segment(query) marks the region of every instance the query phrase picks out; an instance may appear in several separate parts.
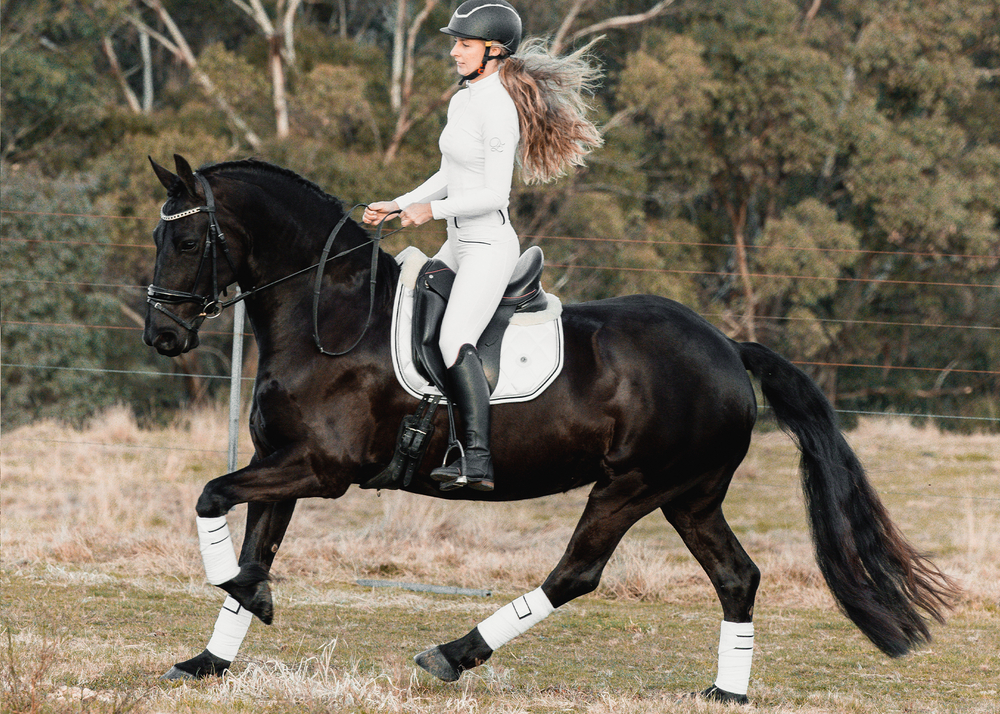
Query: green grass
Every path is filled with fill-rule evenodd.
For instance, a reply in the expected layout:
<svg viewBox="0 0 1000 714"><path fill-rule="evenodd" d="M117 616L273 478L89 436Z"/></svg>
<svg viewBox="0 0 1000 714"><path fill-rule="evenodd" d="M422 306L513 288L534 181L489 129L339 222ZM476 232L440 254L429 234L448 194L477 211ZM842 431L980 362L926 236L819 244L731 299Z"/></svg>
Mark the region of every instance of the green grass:
<svg viewBox="0 0 1000 714"><path fill-rule="evenodd" d="M0 576L2 712L234 712L587 712L723 712L728 708L676 697L705 687L714 679L720 608L710 585L661 514L651 514L632 530L610 563L599 591L568 604L455 684L440 683L411 664L416 651L458 637L509 600L538 585L558 559L586 499L583 491L519 504L445 504L399 494L350 493L338 501L301 503L275 566L276 621L270 628L255 621L230 677L171 684L158 679L172 664L202 651L224 595L205 583L194 534L192 506L203 481L221 469L219 454L61 446L44 439L215 447L225 418L211 411L165 431L143 432L114 414L82 433L42 424L5 437L2 458L2 570ZM734 530L764 572L756 610L756 647L750 691L753 712L945 712L991 714L1000 708L1000 456L991 441L876 423L849 435L901 529L966 588L946 626L934 625L931 646L896 661L883 656L836 610L812 559L793 447L779 432L760 435L731 489L725 508ZM437 595L354 585L364 577L494 589L491 598ZM233 532L241 531L240 510L229 516Z"/></svg>
<svg viewBox="0 0 1000 714"><path fill-rule="evenodd" d="M237 676L269 662L333 673L351 673L361 681L390 684L448 709L449 703L471 694L485 711L514 704L526 711L547 711L545 693L559 693L575 702L567 711L589 711L589 701L606 696L652 706L677 694L704 688L713 677L718 609L710 595L682 607L646 602L611 601L594 596L583 597L496 654L489 664L452 686L412 670L413 653L463 633L513 592L491 600L386 591L340 585L322 591L327 604L283 605L272 628L254 624L234 672ZM81 687L134 700L135 711L161 711L172 702L179 711L239 711L246 702L236 701L216 709L190 702L189 689L209 697L220 688L218 680L172 686L157 679L170 665L200 649L211 628L219 598L211 592L154 592L124 581L91 585L84 582L52 583L53 573L40 566L3 574L5 624L14 645L4 664L23 680L51 656L42 688L50 694L62 687ZM769 608L765 600L758 611L754 677L751 691L758 709L780 711L836 711L841 704L859 712L905 711L988 712L997 699L997 613L971 611L953 618L928 649L902 660L889 660L873 649L844 618L826 608ZM248 699L282 699L280 682ZM273 702L273 711L296 711L295 701ZM89 711L113 711L114 702L91 702ZM324 648L333 644L327 660L321 664Z"/></svg>

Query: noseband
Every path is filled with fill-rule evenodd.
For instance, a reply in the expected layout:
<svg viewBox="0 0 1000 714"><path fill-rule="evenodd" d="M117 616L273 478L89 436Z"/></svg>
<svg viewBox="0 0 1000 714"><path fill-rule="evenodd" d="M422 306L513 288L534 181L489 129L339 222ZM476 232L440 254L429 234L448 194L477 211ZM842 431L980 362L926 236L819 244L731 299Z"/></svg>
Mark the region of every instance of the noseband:
<svg viewBox="0 0 1000 714"><path fill-rule="evenodd" d="M205 192L206 205L167 215L161 207L160 220L171 221L201 213L209 213L209 227L194 284L195 290L200 281L207 261L211 255L212 285L216 294L207 295L164 288L151 284L147 287L147 303L152 307L192 333L196 333L204 320L218 317L224 309L261 291L315 269L316 273L313 303L313 337L318 350L324 355L337 357L352 351L361 341L371 321L375 299L379 245L382 239L393 233L382 234L384 221L401 211L392 211L378 224L376 235L369 241L330 256L334 241L353 211L364 204L358 204L345 213L329 235L319 263L245 292L223 302L218 301L218 247L221 246L225 258L235 278L237 271L232 259L223 233L217 220L214 196L207 180L201 174L195 173ZM359 337L346 351L330 352L323 347L319 335L318 317L323 271L327 263L370 244L372 248L368 317ZM187 303L200 304L201 312L189 321L170 311L164 305L179 305Z"/></svg>
<svg viewBox="0 0 1000 714"><path fill-rule="evenodd" d="M206 179L200 174L194 174L204 189L207 204L167 216L161 207L160 219L168 222L200 213L209 213L209 224L200 261L192 289L196 289L201 280L207 261L211 260L212 287L215 294L207 295L164 288L151 284L147 287L147 304L191 332L196 332L205 319L218 317L226 305L218 301L218 247L221 246L225 258L235 278L236 269L231 257L225 238L217 219L214 196ZM177 305L192 303L200 305L200 313L190 321L186 320L165 307L165 305Z"/></svg>

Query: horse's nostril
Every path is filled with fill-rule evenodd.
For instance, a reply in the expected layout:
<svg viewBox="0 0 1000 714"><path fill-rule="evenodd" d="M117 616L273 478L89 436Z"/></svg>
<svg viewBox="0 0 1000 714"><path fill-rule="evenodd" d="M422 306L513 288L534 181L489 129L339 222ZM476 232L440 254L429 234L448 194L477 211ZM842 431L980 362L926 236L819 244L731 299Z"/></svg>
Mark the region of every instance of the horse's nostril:
<svg viewBox="0 0 1000 714"><path fill-rule="evenodd" d="M156 350L162 354L171 354L177 352L178 342L178 338L176 334L172 332L161 332L155 336L151 344Z"/></svg>

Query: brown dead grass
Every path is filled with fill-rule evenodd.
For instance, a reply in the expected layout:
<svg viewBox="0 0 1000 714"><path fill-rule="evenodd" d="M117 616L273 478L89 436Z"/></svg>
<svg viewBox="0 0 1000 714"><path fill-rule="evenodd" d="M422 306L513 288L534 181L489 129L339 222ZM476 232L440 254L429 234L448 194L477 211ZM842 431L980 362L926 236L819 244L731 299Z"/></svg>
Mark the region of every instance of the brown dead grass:
<svg viewBox="0 0 1000 714"><path fill-rule="evenodd" d="M38 423L3 435L0 474L2 564L5 575L35 579L41 588L130 588L154 598L173 593L205 602L206 629L217 611L218 593L206 585L196 542L192 507L205 481L225 471L226 417L222 410L197 411L164 429L140 430L126 409L115 409L76 431L55 422ZM391 612L427 608L425 597L398 591L344 591L358 577L496 589L505 598L538 586L559 559L586 500L586 490L530 502L507 504L448 503L397 493L372 494L354 489L337 501L301 502L273 571L279 607L329 606ZM50 711L79 694L73 709L174 711L241 711L246 700L271 702L280 711L336 711L418 712L578 712L725 711L704 703L676 703L670 695L647 691L534 689L513 681L500 664L469 674L446 696L430 688L402 658L381 674L332 663L333 640L326 649L304 657L255 660L217 686L154 687L123 699L121 688L95 686L92 678L108 677L106 660L71 677L64 668L58 676L24 661L17 682L41 692ZM849 437L902 531L965 588L955 614L996 630L1000 615L1000 450L995 436L958 436L887 419L865 420ZM778 623L783 609L835 610L813 560L798 483L796 450L782 433L761 433L735 480L725 507L732 526L765 575L758 598ZM597 595L600 601L661 604L679 611L713 602L706 578L661 514L655 512L635 526L610 562ZM803 698L765 681L769 661L764 648L754 671L761 674L755 690L769 712L897 711L847 691ZM36 628L9 623L12 662L15 649L49 657L53 648ZM63 643L62 654L78 664L89 650L115 647L96 634ZM496 599L469 604L448 600L435 603L435 611L490 612L502 603ZM234 535L242 531L243 507L228 517ZM975 700L966 711L988 711ZM991 670L971 676L991 678L999 673Z"/></svg>

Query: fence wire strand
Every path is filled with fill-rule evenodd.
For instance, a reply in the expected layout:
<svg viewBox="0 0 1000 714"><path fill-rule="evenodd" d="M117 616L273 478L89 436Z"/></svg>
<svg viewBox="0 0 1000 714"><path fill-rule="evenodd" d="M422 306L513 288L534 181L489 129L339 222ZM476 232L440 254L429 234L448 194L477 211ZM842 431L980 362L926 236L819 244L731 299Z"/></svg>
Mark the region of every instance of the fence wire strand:
<svg viewBox="0 0 1000 714"><path fill-rule="evenodd" d="M925 251L873 251L861 249L787 246L783 245L749 245L748 249L877 255L955 260L996 260L996 256L969 254L948 254ZM228 375L112 369L81 366L60 366L19 363L0 363L0 368L8 369L73 371L88 373L127 374L144 377L177 377L216 380L229 379ZM690 247L732 249L732 244L683 241L662 241L647 239L616 239L530 234L521 237L532 244L542 241L558 241L618 245L683 246ZM800 275L754 273L750 277L761 279L826 280L948 288L996 288L996 284L893 280L879 278L825 277ZM677 270L666 268L654 268L548 263L548 267L561 269L736 277L734 272ZM959 325L898 321L865 321L816 318L817 322L948 330L1000 330L1000 325ZM3 275L3 283L25 283L82 289L145 291L145 286L61 280L56 275L51 279L25 279ZM795 362L800 365L881 370L904 370L988 375L999 375L1000 371L960 369L903 365L880 365L816 362ZM37 245L102 247L121 249L154 250L154 245L58 239L11 238L0 235L0 242L17 242ZM40 212L2 209L0 216L22 216L141 221L154 224L158 217L64 212ZM56 323L3 319L0 325L48 329L78 329L140 331L141 327L130 325L90 325L82 323ZM878 416L1000 422L1000 418L949 415L872 412L838 409L838 413ZM807 319L782 316L757 316L759 320L790 321ZM427 233L430 229L410 229L411 233ZM226 335L230 333L205 331L202 334ZM244 377L241 381L252 382L254 377ZM723 317L717 314L705 317Z"/></svg>

